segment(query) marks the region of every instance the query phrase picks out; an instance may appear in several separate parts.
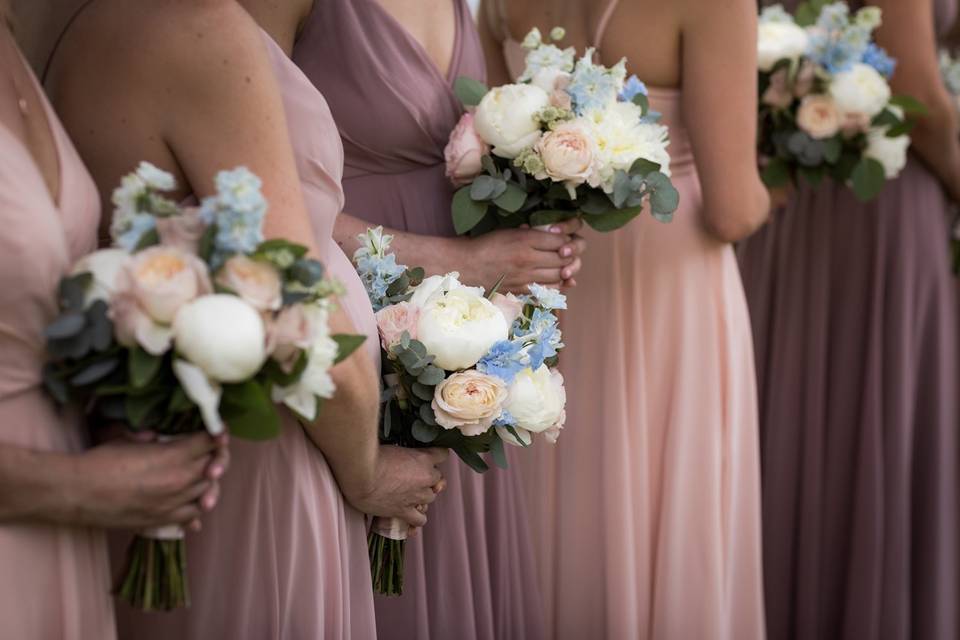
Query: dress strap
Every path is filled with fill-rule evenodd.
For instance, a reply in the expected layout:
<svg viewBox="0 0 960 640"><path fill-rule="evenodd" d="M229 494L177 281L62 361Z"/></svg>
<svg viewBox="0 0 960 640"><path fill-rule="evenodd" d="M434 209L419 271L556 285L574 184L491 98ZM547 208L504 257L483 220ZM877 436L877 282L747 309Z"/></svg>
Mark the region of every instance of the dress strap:
<svg viewBox="0 0 960 640"><path fill-rule="evenodd" d="M610 0L607 5L597 27L597 31L592 45L598 50L600 49L603 37L611 19L618 5L619 0Z"/></svg>
<svg viewBox="0 0 960 640"><path fill-rule="evenodd" d="M58 36L49 55L48 59L45 65L40 79L41 83L45 83L54 58L64 38L70 29L81 14L85 10L95 1L93 0L87 0L80 5L67 22Z"/></svg>

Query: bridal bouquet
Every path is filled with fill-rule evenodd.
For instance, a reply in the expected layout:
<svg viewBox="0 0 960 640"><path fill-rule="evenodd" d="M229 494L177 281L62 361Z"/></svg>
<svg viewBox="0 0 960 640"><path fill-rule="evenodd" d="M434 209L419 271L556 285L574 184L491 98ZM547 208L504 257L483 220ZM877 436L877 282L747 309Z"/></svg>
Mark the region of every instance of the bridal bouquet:
<svg viewBox="0 0 960 640"><path fill-rule="evenodd" d="M566 308L566 298L556 290L530 284L528 296L504 295L461 284L456 273L425 278L422 269L403 268L389 251L391 237L378 228L359 236L363 244L353 257L376 312L383 354L385 390L381 442L407 447L445 447L453 450L469 467L481 473L489 469L481 454L489 453L497 466L507 467L504 444L528 447L537 433L550 443L556 442L565 420L566 397L562 375L554 368L563 345L555 311ZM405 522L377 518L369 542L374 589L381 594L402 594L404 540L408 532Z"/></svg>
<svg viewBox="0 0 960 640"><path fill-rule="evenodd" d="M659 115L650 111L646 87L634 76L627 78L625 58L611 69L594 63L592 48L576 61L576 50L545 42L536 28L525 37L526 68L516 83L489 89L475 80L460 77L454 86L458 96L468 109L454 130L445 151L448 178L459 188L451 205L456 232L478 235L491 230L525 225L541 226L578 216L597 231L614 231L634 219L647 205L655 219L667 222L678 205L679 195L669 179L668 128L658 123ZM563 39L563 29L552 30L551 40Z"/></svg>
<svg viewBox="0 0 960 640"><path fill-rule="evenodd" d="M785 186L798 174L816 187L826 175L843 184L849 184L858 198L867 202L879 193L886 180L895 178L906 165L912 123L905 115L922 112L924 107L910 97L892 97L889 82L897 63L871 40L871 34L881 23L881 9L866 6L851 16L846 3L812 0L801 5L793 17L778 4L764 9L760 17L758 48L760 87L759 124L759 148L764 182L771 187Z"/></svg>
<svg viewBox="0 0 960 640"><path fill-rule="evenodd" d="M78 403L97 419L122 422L132 431L151 431L164 439L205 429L214 436L228 428L234 436L256 440L274 437L281 431L277 403L284 404L307 421L315 419L322 398L331 398L336 388L328 370L362 343L362 337L330 335L327 316L336 285L325 278L322 264L305 256L307 248L281 240L263 240L262 224L267 207L258 178L243 167L216 175L217 194L205 199L199 207L181 208L162 195L176 187L172 176L144 162L112 195L116 208L111 229L114 247L86 255L60 284L60 314L46 330L50 360L43 371L46 388L61 403ZM178 525L142 532L129 547L127 569L117 588L120 597L145 611L189 605L183 530Z"/></svg>

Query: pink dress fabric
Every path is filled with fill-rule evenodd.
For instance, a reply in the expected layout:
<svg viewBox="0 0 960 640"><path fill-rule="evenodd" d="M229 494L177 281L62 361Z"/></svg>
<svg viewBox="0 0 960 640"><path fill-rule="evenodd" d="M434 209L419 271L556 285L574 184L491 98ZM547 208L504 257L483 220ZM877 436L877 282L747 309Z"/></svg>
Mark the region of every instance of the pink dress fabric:
<svg viewBox="0 0 960 640"><path fill-rule="evenodd" d="M37 83L33 87L41 97L57 149L60 173L59 204L52 201L47 187L28 149L9 131L0 124L0 258L4 267L0 269L0 442L41 451L79 452L87 445L79 414L59 410L41 386L41 370L46 357L43 329L57 314L57 290L60 279L81 256L95 250L100 206L96 187ZM0 636L13 639L108 640L115 637L107 547L101 529L7 522L0 525ZM0 26L0 38L9 37Z"/></svg>
<svg viewBox="0 0 960 640"><path fill-rule="evenodd" d="M454 236L451 214L452 187L445 176L443 149L463 110L451 87L458 75L484 80L485 67L477 30L464 0L453 0L457 31L449 70L444 76L420 45L376 0L317 0L295 46L292 58L328 99L345 144L345 211L372 223L431 236ZM516 469L494 469L481 477L453 456L443 469L448 488L430 508L428 526L407 544L404 596L394 598L378 597L376 603L378 628L381 639L534 640L544 637L541 605L521 479ZM527 452L509 451L513 461L523 457Z"/></svg>
<svg viewBox="0 0 960 640"><path fill-rule="evenodd" d="M704 232L701 188L681 108L682 90L650 88L650 105L670 128L671 179L680 193L680 205L671 224L661 224L645 214L615 233L584 232L588 245L577 287L568 292L568 308L561 320L566 347L560 360L568 397L566 426L556 447L534 447L520 462L533 511L531 515L550 638L577 640L588 638L663 640L756 640L764 637L757 400L750 322L734 250ZM518 43L507 41L507 56L515 76L523 68ZM599 43L605 25L615 7L612 3L594 41Z"/></svg>
<svg viewBox="0 0 960 640"><path fill-rule="evenodd" d="M167 614L142 614L120 604L120 636L133 640L168 639L293 640L321 638L328 640L368 640L376 637L374 611L364 516L345 502L327 462L291 414L287 413L280 438L260 444L233 439L231 468L223 480L220 505L205 519L202 533L188 536L188 560L192 607ZM329 272L348 287L340 302L359 331L368 336L365 348L352 357L371 357L379 368L379 349L374 315L358 276L330 234L344 199L340 186L343 162L342 146L325 100L267 34L263 34L282 93L306 204L313 220L318 245Z"/></svg>

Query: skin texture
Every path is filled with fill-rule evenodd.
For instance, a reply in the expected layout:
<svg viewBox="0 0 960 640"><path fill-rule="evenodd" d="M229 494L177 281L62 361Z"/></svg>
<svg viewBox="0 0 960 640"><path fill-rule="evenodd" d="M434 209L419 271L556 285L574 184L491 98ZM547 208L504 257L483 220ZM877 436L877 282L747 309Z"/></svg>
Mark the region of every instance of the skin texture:
<svg viewBox="0 0 960 640"><path fill-rule="evenodd" d="M687 122L704 196L703 219L708 232L722 242L735 242L748 236L767 220L771 201L758 175L755 145L756 131L756 4L750 0L680 0L668 3L657 0L621 0L607 29L602 42L602 62L610 66L626 55L630 71L652 86L682 88L684 118ZM583 49L591 43L607 3L570 0L539 0L517 4L507 3L509 32L519 39L535 25L545 34L554 26L563 25L568 33L562 44ZM500 42L507 35L499 32L493 0L484 0L481 6L481 33L491 73L499 74L491 82L504 81L506 70Z"/></svg>
<svg viewBox="0 0 960 640"><path fill-rule="evenodd" d="M912 149L932 172L939 178L950 198L955 202L960 202L960 121L954 104L942 81L937 60L932 0L880 0L869 3L883 10L883 23L876 33L877 43L899 62L891 84L894 93L911 95L922 102L928 109L928 114L919 120L917 126L911 133Z"/></svg>
<svg viewBox="0 0 960 640"><path fill-rule="evenodd" d="M213 189L213 177L220 170L244 164L262 179L264 194L271 206L265 225L266 236L293 238L312 246L313 233L304 205L279 92L260 32L250 16L232 0L99 0L85 10L61 44L48 77L48 89L103 195L107 197L122 175L144 159L172 173L182 187L179 195L207 196ZM426 520L413 506L431 500L440 475L434 465L445 454L419 451L417 456L400 456L379 446L377 438L377 379L371 360L359 353L331 370L338 390L317 421L304 429L327 459L347 500L360 510L375 515L402 516L415 525ZM333 333L356 333L348 317L341 311L330 315ZM399 479L393 486L378 482L383 473Z"/></svg>

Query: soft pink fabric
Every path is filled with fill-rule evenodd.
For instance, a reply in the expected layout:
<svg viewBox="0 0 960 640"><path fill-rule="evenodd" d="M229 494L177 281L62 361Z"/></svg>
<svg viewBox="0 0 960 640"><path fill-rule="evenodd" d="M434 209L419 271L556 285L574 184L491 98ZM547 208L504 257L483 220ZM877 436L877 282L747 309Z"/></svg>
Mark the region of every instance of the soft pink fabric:
<svg viewBox="0 0 960 640"><path fill-rule="evenodd" d="M221 503L204 521L203 532L187 537L193 607L162 615L145 615L121 608L121 637L139 640L175 638L249 640L319 638L326 640L369 640L376 636L364 517L345 502L326 461L290 413L286 413L280 438L260 444L233 439L231 468L223 481ZM340 301L360 331L369 336L365 348L353 357L373 357L379 367L379 344L373 312L358 276L331 236L334 220L341 207L342 148L325 100L265 33L264 36L282 93L306 203L313 220L318 245L330 273L346 285L348 292Z"/></svg>
<svg viewBox="0 0 960 640"><path fill-rule="evenodd" d="M46 357L43 329L57 314L57 288L60 277L69 271L74 261L95 248L100 201L94 184L52 110L43 97L46 114L57 146L60 171L59 206L50 199L49 191L28 150L6 129L0 125L0 270L0 442L45 451L76 452L86 447L85 437L78 414L59 411L41 387L41 370ZM68 640L107 639L115 637L106 546L102 531L86 528L5 522L0 525L0 632L4 638L27 638ZM42 96L41 88L34 82L34 89ZM9 37L0 28L0 38Z"/></svg>

